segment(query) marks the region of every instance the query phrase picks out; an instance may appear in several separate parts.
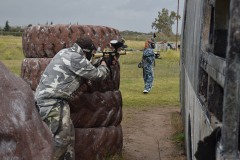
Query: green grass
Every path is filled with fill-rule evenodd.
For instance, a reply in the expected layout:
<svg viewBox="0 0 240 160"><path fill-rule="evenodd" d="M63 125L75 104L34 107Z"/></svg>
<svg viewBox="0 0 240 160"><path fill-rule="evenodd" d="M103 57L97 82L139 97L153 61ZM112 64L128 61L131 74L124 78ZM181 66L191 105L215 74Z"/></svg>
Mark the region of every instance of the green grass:
<svg viewBox="0 0 240 160"><path fill-rule="evenodd" d="M0 60L22 60L24 57L22 49L22 42L21 37L7 36L0 36Z"/></svg>
<svg viewBox="0 0 240 160"><path fill-rule="evenodd" d="M173 51L161 52L161 59L156 59L155 63L153 88L149 94L144 94L142 93L144 85L142 75L142 69L138 68L137 65L140 61L142 56L142 51L134 51L120 57L120 64L121 68L120 72L121 76L120 84L120 88L122 95L123 103L123 107L138 107L161 106L179 106L179 52ZM21 37L7 36L0 36L0 61L4 63L10 70L12 72L20 76L21 70L21 64L24 57L22 49L22 41ZM138 50L142 49L144 45L144 41L131 41L127 40L126 43L129 47L135 49L133 50Z"/></svg>
<svg viewBox="0 0 240 160"><path fill-rule="evenodd" d="M129 49L138 50L142 50L144 48L145 42L143 41L138 41L130 40L126 40L125 42L128 46Z"/></svg>
<svg viewBox="0 0 240 160"><path fill-rule="evenodd" d="M21 72L21 68L22 60L0 60L10 71L18 76L20 76Z"/></svg>
<svg viewBox="0 0 240 160"><path fill-rule="evenodd" d="M162 59L156 59L155 63L154 74L154 79L153 88L149 94L144 94L142 93L144 85L142 74L142 69L138 68L137 65L141 60L142 52L138 51L130 53L125 56L120 56L120 63L121 67L120 71L121 75L120 89L122 94L123 102L123 107L135 107L158 106L179 106L179 52L174 51L162 52L161 55Z"/></svg>
<svg viewBox="0 0 240 160"><path fill-rule="evenodd" d="M9 36L0 36L0 60L5 66L9 68L9 70L17 75L20 75L21 71L21 64L24 57L22 49L22 41L21 37Z"/></svg>
<svg viewBox="0 0 240 160"><path fill-rule="evenodd" d="M180 114L181 113L176 112L171 114L171 123L174 129L174 132L172 136L171 137L171 138L174 142L178 150L182 151L183 153L185 152L184 149L185 148L184 145L185 145L184 142L185 137L184 134L184 130L182 118Z"/></svg>

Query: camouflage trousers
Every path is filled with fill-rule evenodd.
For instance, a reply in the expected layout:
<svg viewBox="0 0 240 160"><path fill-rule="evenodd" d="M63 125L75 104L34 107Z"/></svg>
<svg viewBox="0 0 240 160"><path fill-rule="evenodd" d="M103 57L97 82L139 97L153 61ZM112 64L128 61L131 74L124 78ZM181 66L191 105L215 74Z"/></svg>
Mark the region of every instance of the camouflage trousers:
<svg viewBox="0 0 240 160"><path fill-rule="evenodd" d="M74 149L75 141L75 136L74 127L71 120L70 115L70 108L68 103L64 101L58 101L60 102L56 103L48 115L44 120L44 121L50 129L52 132L54 140L54 160L74 160L75 158L75 153Z"/></svg>
<svg viewBox="0 0 240 160"><path fill-rule="evenodd" d="M152 87L154 78L154 71L152 66L150 65L143 68L143 74L144 86L144 90L150 91Z"/></svg>

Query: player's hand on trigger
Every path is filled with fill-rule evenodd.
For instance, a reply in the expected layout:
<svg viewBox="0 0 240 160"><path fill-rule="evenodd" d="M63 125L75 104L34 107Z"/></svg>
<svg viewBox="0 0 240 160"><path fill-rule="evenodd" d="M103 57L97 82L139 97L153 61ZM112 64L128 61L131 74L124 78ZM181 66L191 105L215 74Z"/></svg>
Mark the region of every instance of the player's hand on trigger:
<svg viewBox="0 0 240 160"><path fill-rule="evenodd" d="M104 58L102 58L101 61L101 63L99 64L103 65L107 66L107 65Z"/></svg>

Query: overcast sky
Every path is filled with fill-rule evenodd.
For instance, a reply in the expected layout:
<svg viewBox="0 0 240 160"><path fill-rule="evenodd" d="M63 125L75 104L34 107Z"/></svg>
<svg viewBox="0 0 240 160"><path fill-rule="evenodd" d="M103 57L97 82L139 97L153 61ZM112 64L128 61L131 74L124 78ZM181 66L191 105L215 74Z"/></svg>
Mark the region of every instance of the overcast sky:
<svg viewBox="0 0 240 160"><path fill-rule="evenodd" d="M158 15L158 11L162 11L162 8L166 8L170 11L174 11L177 12L177 0L1 0L0 9L0 26L4 27L7 20L8 20L10 26L26 26L29 24L37 25L38 24L44 24L53 22L53 24L69 24L96 25L100 25L112 27L121 31L127 30L147 33L154 32L151 26L152 23ZM179 8L179 13L182 18L183 12L184 0L179 0L180 3ZM179 21L179 33L181 30L181 21ZM173 32L176 33L176 24L173 28Z"/></svg>

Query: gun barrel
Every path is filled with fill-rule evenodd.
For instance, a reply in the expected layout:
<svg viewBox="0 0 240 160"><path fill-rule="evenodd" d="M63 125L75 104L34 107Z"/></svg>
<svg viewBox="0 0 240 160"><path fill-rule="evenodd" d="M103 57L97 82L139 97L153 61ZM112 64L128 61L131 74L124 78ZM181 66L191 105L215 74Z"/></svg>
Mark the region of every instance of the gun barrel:
<svg viewBox="0 0 240 160"><path fill-rule="evenodd" d="M126 55L126 51L121 51L116 53L114 52L104 52L96 53L92 56L95 58L99 58L104 56L109 57L109 56L122 55Z"/></svg>

